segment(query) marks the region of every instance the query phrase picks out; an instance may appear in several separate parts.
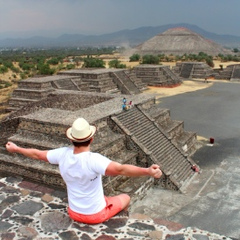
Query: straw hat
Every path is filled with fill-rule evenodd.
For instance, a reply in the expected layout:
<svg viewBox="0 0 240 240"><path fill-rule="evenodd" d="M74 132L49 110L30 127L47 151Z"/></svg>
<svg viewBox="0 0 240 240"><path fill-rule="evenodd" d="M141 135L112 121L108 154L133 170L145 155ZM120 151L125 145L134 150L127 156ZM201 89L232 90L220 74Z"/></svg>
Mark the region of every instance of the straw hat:
<svg viewBox="0 0 240 240"><path fill-rule="evenodd" d="M85 142L92 138L96 131L96 127L91 125L83 118L78 118L73 122L72 127L68 128L66 132L66 134L67 138L75 142Z"/></svg>

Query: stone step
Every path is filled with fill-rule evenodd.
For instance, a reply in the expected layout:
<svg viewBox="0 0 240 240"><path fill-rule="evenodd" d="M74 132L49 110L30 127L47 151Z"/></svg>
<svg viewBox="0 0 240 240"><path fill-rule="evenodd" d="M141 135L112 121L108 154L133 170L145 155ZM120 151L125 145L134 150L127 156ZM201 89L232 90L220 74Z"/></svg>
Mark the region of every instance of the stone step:
<svg viewBox="0 0 240 240"><path fill-rule="evenodd" d="M115 195L124 193L128 194L131 198L131 203L132 205L135 201L140 200L146 195L147 191L153 184L154 183L153 178L144 176L143 177L139 177L133 178L135 177L129 177L117 176L116 178L115 176L115 181L108 182L103 180L104 191L106 195L109 195L109 193L114 193Z"/></svg>
<svg viewBox="0 0 240 240"><path fill-rule="evenodd" d="M181 121L173 120L169 119L166 121L162 121L160 125L163 130L167 133L170 138L172 138L177 135L180 135L183 131L183 122Z"/></svg>
<svg viewBox="0 0 240 240"><path fill-rule="evenodd" d="M36 99L32 99L20 98L12 97L9 102L9 106L16 108L24 106L28 104L29 103L33 103L39 101Z"/></svg>
<svg viewBox="0 0 240 240"><path fill-rule="evenodd" d="M51 128L55 127L51 124L48 125L37 121L30 121L28 122L20 122L17 133L9 138L9 140L21 145L21 146L28 147L44 149L50 149L72 145L66 137L65 132L66 128L59 128L55 126L56 133ZM125 147L125 137L126 136L114 133L107 127L100 130L102 131L97 132L92 145L92 150L100 153L107 156L111 156L118 152Z"/></svg>
<svg viewBox="0 0 240 240"><path fill-rule="evenodd" d="M46 121L35 120L33 115L29 117L27 116L22 116L21 118L20 116L20 121L18 127L18 131L25 131L23 130L29 131L35 133L35 132L45 134L50 136L48 137L54 136L57 138L65 138L65 134L66 130L69 126L67 126L63 124L53 123L46 120Z"/></svg>
<svg viewBox="0 0 240 240"><path fill-rule="evenodd" d="M90 91L93 92L100 92L105 93L110 91L117 88L116 87L116 86L107 85L105 86L94 86L90 85L89 88Z"/></svg>
<svg viewBox="0 0 240 240"><path fill-rule="evenodd" d="M22 80L18 82L18 88L20 89L24 89L41 90L52 89L51 80L47 81L42 80L45 78L35 78L31 80L31 79Z"/></svg>
<svg viewBox="0 0 240 240"><path fill-rule="evenodd" d="M18 108L20 107L9 106L6 108L7 113L8 112L14 112L20 109Z"/></svg>
<svg viewBox="0 0 240 240"><path fill-rule="evenodd" d="M193 148L192 150L190 149L195 147L194 146L197 140L197 136L195 132L181 132L183 133L179 135L174 137L174 140L177 142L178 146L182 148L184 152L185 152L191 155L193 152Z"/></svg>
<svg viewBox="0 0 240 240"><path fill-rule="evenodd" d="M125 148L125 137L126 136L114 133L113 133L111 134L110 134L104 138L100 138L96 135L95 139L92 144L92 151L98 152L105 156L109 157L110 158L115 155L118 154L119 154L120 151Z"/></svg>
<svg viewBox="0 0 240 240"><path fill-rule="evenodd" d="M110 159L116 162L118 162L122 164L129 164L136 165L138 152L136 152L125 149L120 150L117 155L116 153L115 155L110 157ZM120 184L122 184L128 180L128 177L124 176L120 176L112 177L103 176L103 184L105 188L105 192L112 193L112 190L116 191Z"/></svg>
<svg viewBox="0 0 240 240"><path fill-rule="evenodd" d="M115 89L107 90L106 93L115 94L121 94L121 91L117 88L113 88Z"/></svg>
<svg viewBox="0 0 240 240"><path fill-rule="evenodd" d="M58 138L41 133L28 131L26 130L21 130L23 131L18 131L18 134L16 134L10 137L9 140L19 145L20 146L28 148L35 148L44 150L48 150L65 146L69 146L71 144L70 143L66 138L62 138L58 137Z"/></svg>
<svg viewBox="0 0 240 240"><path fill-rule="evenodd" d="M119 163L124 164L131 164L136 165L137 158L138 154L136 151L130 150L125 149L127 148L121 148L123 149L118 149L120 150L111 156L109 157L113 160Z"/></svg>
<svg viewBox="0 0 240 240"><path fill-rule="evenodd" d="M157 123L160 123L169 119L170 117L170 110L168 109L159 108L158 106L154 106L152 107L147 110L144 109L143 111L150 117L154 119Z"/></svg>
<svg viewBox="0 0 240 240"><path fill-rule="evenodd" d="M129 177L125 182L119 185L118 186L116 189L119 193L125 193L129 194L132 198L132 201L135 202L140 194L141 191L141 197L143 197L145 192L152 186L153 182L153 178L147 177L136 177L138 178Z"/></svg>
<svg viewBox="0 0 240 240"><path fill-rule="evenodd" d="M184 180L182 174L180 179L180 174L171 170L178 165L182 166L187 169L191 168L191 163L175 145L162 133L158 127L139 110L136 107L135 109L131 109L118 115L117 118L126 129L138 139L138 142L142 144L148 151L150 151L156 162L162 166L164 170L168 172L170 171L174 173L175 178L174 183L178 188L182 186L181 182L185 182L185 178ZM130 120L131 118L132 122L135 118L138 123L137 125L133 124Z"/></svg>
<svg viewBox="0 0 240 240"><path fill-rule="evenodd" d="M36 182L37 181L47 185L56 187L57 188L65 188L65 184L59 173L58 166L47 163L43 161L36 160L24 157L24 156L17 154L12 154L5 151L1 149L0 152L0 170L6 174L9 174L13 176L20 176L26 179L32 180Z"/></svg>
<svg viewBox="0 0 240 240"><path fill-rule="evenodd" d="M157 106L154 106L146 110L145 109L143 110L147 115L150 118L154 118L155 122L159 125L161 129L167 133L168 133L171 138L175 141L179 148L180 148L185 152L190 155L193 154L196 149L197 149L195 145L196 141L196 133L190 132L185 132L184 129L184 123L181 121L176 121L179 122L179 127L175 121L175 123L177 128L169 134L169 129L167 128L171 129L172 123L169 121L172 121L170 117L170 110L168 109L162 109ZM186 149L188 150L183 150Z"/></svg>
<svg viewBox="0 0 240 240"><path fill-rule="evenodd" d="M12 97L17 98L22 98L26 99L26 95L27 97L27 99L40 99L46 97L52 92L53 92L53 89L41 90L25 89L15 89L12 94Z"/></svg>
<svg viewBox="0 0 240 240"><path fill-rule="evenodd" d="M55 87L56 85L58 89L71 90L77 90L77 86L69 79L65 80L67 79L60 79L62 80L58 80L54 81Z"/></svg>

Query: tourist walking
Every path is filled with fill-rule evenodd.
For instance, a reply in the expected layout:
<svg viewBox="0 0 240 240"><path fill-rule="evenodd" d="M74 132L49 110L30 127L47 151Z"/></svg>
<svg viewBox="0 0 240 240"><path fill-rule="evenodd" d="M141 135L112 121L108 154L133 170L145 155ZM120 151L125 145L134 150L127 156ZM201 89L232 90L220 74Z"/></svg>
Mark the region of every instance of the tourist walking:
<svg viewBox="0 0 240 240"><path fill-rule="evenodd" d="M96 127L90 124L83 118L78 118L73 122L72 126L67 129L66 134L67 138L70 139L73 145L72 147L63 147L51 150L42 150L30 148L23 148L11 142L6 143L6 148L9 152L22 154L27 157L59 165L59 169L62 177L66 184L68 196L68 201L69 205L68 210L69 216L74 220L84 223L91 224L95 224L103 222L109 219L118 213L123 210L126 211L130 202L130 197L126 194L122 194L110 197L104 196L104 193L102 183L102 175L111 176L115 176L119 175L132 177L145 176L150 176L156 178L160 178L162 173L158 165L154 164L147 168L138 167L133 165L123 164L113 161L98 153L90 152L90 146L93 141L94 134L96 133Z"/></svg>

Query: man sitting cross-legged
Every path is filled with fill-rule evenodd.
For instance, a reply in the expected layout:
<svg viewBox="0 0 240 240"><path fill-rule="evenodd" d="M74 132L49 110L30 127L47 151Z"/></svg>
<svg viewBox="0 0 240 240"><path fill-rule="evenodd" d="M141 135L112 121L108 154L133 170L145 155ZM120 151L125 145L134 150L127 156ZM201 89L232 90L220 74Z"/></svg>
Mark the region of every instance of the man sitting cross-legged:
<svg viewBox="0 0 240 240"><path fill-rule="evenodd" d="M96 132L96 127L90 124L83 118L78 118L73 122L72 127L67 128L66 137L72 141L73 147L63 147L51 150L41 150L29 148L22 148L11 142L6 143L6 149L12 153L19 153L31 158L48 162L52 164L58 164L61 175L66 184L69 204L68 211L70 218L83 223L94 224L100 223L105 221L112 217L122 210L127 210L131 198L126 194L122 194L111 197L104 196L102 181L102 175L113 176L121 175L133 177L140 176L151 176L155 178L160 178L162 173L158 165L154 164L148 168L143 168L127 164L121 164L111 160L104 156L98 153L94 153L90 151L90 145L93 141L93 137Z"/></svg>

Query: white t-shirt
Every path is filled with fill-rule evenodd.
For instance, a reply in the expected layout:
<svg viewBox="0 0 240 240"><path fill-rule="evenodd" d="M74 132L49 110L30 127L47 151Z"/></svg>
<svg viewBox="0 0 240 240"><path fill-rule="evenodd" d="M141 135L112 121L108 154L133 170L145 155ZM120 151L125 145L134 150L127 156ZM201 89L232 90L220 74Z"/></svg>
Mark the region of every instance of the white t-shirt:
<svg viewBox="0 0 240 240"><path fill-rule="evenodd" d="M87 152L76 154L73 153L73 148L68 147L60 148L48 151L47 156L48 161L52 164L58 164L61 175L67 185L68 199L70 209L75 212L88 215L89 214L94 214L102 210L106 206L106 202L105 202L102 184L102 175L104 175L107 167L110 164L111 160L97 153Z"/></svg>

